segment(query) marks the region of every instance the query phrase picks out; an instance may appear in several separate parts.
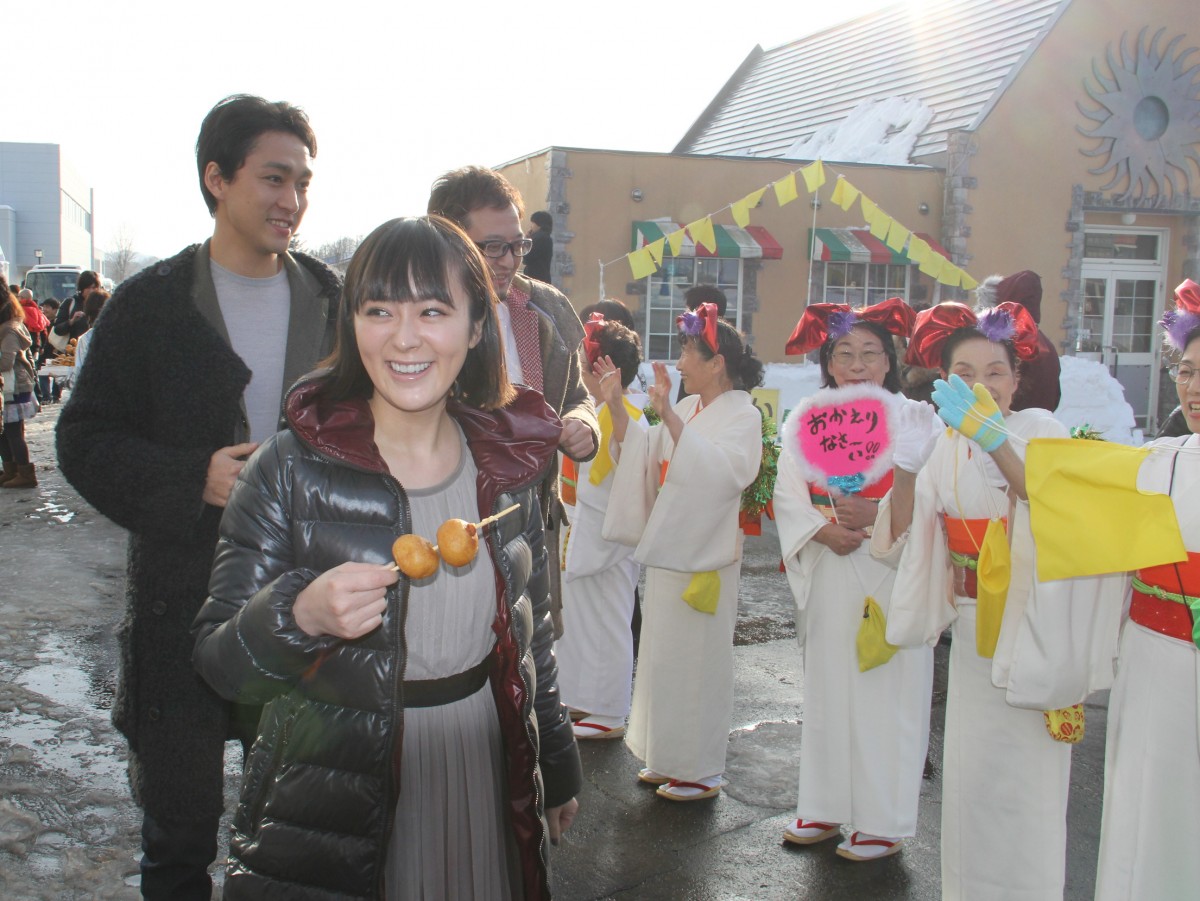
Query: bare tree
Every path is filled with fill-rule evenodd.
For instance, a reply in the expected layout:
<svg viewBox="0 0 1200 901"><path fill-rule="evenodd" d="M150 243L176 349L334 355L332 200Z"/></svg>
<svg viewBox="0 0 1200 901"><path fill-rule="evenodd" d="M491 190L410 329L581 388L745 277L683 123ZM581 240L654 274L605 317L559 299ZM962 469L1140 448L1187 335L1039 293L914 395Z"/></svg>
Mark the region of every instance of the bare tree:
<svg viewBox="0 0 1200 901"><path fill-rule="evenodd" d="M106 253L104 261L106 273L114 282L119 283L136 272L140 268L137 264L139 255L134 248L135 237L131 228L126 224L121 224L114 237L113 249Z"/></svg>
<svg viewBox="0 0 1200 901"><path fill-rule="evenodd" d="M350 259L363 240L363 235L353 237L345 236L324 244L317 248L314 254L317 258L334 268L344 270Z"/></svg>

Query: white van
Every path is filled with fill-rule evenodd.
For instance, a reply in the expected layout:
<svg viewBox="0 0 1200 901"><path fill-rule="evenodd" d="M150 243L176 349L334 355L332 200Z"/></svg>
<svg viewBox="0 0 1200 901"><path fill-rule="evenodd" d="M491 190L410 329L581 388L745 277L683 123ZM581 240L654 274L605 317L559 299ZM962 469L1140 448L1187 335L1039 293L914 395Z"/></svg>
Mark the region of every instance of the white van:
<svg viewBox="0 0 1200 901"><path fill-rule="evenodd" d="M84 270L81 266L58 263L37 265L28 270L24 278L24 286L33 292L35 300L39 304L47 298L53 298L61 302L75 294L77 281Z"/></svg>

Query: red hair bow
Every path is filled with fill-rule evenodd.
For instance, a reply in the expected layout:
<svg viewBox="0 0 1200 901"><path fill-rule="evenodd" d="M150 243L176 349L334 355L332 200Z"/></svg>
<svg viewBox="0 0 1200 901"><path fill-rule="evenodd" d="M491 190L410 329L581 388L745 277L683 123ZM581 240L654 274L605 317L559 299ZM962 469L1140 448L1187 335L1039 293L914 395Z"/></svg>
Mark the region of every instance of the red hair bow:
<svg viewBox="0 0 1200 901"><path fill-rule="evenodd" d="M702 303L693 311L686 311L677 318L676 322L679 329L685 334L693 337L700 335L714 355L719 354L718 331L719 314L717 305L712 303Z"/></svg>
<svg viewBox="0 0 1200 901"><path fill-rule="evenodd" d="M601 354L601 349L597 335L606 323L603 313L593 312L590 316L588 321L583 324L585 336L583 340L583 348L590 372L595 365Z"/></svg>
<svg viewBox="0 0 1200 901"><path fill-rule="evenodd" d="M906 363L930 369L941 369L941 353L947 339L960 328L973 328L990 341L1011 344L1020 360L1030 360L1038 354L1038 331L1036 322L1024 306L1011 302L1003 302L977 316L967 305L952 301L939 304L918 314L906 356Z"/></svg>
<svg viewBox="0 0 1200 901"><path fill-rule="evenodd" d="M839 340L860 322L870 322L899 337L907 337L911 332L917 315L910 306L900 298L893 297L873 306L853 310L849 305L824 303L810 304L797 324L785 347L787 355L805 354L820 347L828 340Z"/></svg>

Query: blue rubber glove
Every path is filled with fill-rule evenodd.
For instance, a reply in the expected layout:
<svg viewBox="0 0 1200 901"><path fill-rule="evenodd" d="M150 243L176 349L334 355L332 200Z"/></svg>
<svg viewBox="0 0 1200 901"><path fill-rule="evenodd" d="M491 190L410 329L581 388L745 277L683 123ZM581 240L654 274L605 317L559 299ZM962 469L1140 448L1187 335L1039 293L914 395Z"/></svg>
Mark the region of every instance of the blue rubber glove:
<svg viewBox="0 0 1200 901"><path fill-rule="evenodd" d="M938 415L951 427L978 444L985 451L990 453L1002 445L1007 439L1003 429L1003 417L993 398L983 385L976 383L972 389L957 375L951 374L948 382L941 379L935 380L932 400L937 406Z"/></svg>

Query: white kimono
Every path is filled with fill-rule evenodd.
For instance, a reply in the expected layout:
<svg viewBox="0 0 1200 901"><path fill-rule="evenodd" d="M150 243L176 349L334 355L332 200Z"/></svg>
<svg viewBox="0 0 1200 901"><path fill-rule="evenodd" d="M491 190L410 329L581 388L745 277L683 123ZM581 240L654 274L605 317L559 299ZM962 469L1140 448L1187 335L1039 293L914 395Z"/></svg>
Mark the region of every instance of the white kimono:
<svg viewBox="0 0 1200 901"><path fill-rule="evenodd" d="M698 396L685 397L674 408L685 424L677 447L662 423L645 432L631 428L622 443L613 495L621 501L609 505L603 537L636 546L635 559L648 567L639 658L626 740L632 752L655 771L686 782L722 774L733 708L733 635L736 622L742 543L738 520L741 492L755 480L761 461L761 416L746 391L727 391L701 410ZM682 599L695 574L715 572L721 583L715 613L699 612ZM658 485L663 460L670 464L661 490Z"/></svg>
<svg viewBox="0 0 1200 901"><path fill-rule="evenodd" d="M633 645L631 623L640 568L630 546L604 540L601 533L615 478L615 466L595 485L592 481L594 461L576 465L576 504L571 509L571 527L565 531L562 580L564 634L556 643L560 700L573 709L604 716L625 718L629 714L633 673ZM611 422L601 404L596 413L602 424L601 445L609 443L611 426L606 430L603 425ZM645 394L629 394L625 399L640 412L649 400ZM645 415L631 416L630 429L648 429Z"/></svg>
<svg viewBox="0 0 1200 901"><path fill-rule="evenodd" d="M1167 636L1128 620L1123 627L1117 675L1109 701L1103 814L1096 894L1097 901L1124 901L1150 899L1157 901L1190 901L1200 896L1200 858L1194 846L1200 831L1200 724L1197 717L1200 652L1194 643ZM1200 436L1153 441L1152 446L1191 448L1191 453L1152 455L1139 472L1138 487L1168 493L1172 458L1177 458L1172 496L1186 549L1193 553L1200 552Z"/></svg>
<svg viewBox="0 0 1200 901"><path fill-rule="evenodd" d="M872 554L893 559L901 552L887 628L888 642L908 647L935 643L946 626L953 624L945 731L941 854L943 900L960 901L1061 901L1065 880L1066 818L1072 746L1049 737L1042 711L1081 703L1091 691L1110 686L1121 591L1115 576L1037 582L1028 502L1010 503L1004 478L989 456L961 434L941 436L917 480L914 516L910 532L896 540L890 532L890 500L882 502L872 541ZM953 575L941 514L967 519L1008 518L1012 573L998 643L992 661L976 654L976 600L953 595ZM1021 439L1066 436L1066 429L1044 410L1028 409L1007 416L1006 428ZM1013 440L1013 450L1024 459L1024 442Z"/></svg>
<svg viewBox="0 0 1200 901"><path fill-rule="evenodd" d="M798 639L804 649L804 706L797 816L807 820L849 824L869 834L898 838L915 835L919 797L928 746L934 651L928 645L900 650L884 665L859 673L856 643L866 595L872 596L887 615L895 573L894 567L871 557L868 542L844 557L812 539L829 521L811 502L809 482L798 450L785 436L773 502L784 563L797 608Z"/></svg>

